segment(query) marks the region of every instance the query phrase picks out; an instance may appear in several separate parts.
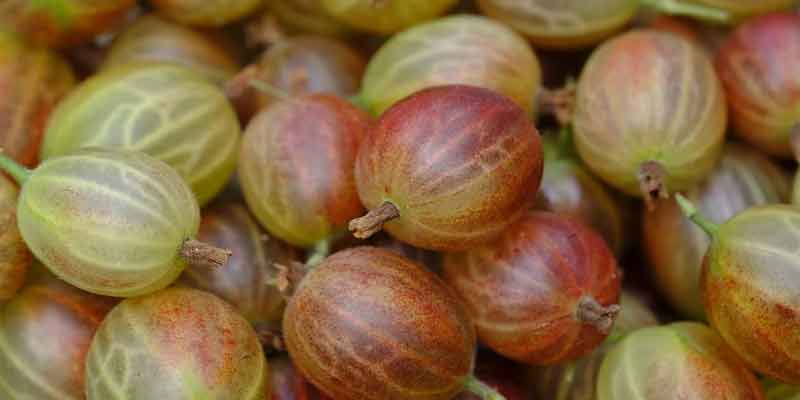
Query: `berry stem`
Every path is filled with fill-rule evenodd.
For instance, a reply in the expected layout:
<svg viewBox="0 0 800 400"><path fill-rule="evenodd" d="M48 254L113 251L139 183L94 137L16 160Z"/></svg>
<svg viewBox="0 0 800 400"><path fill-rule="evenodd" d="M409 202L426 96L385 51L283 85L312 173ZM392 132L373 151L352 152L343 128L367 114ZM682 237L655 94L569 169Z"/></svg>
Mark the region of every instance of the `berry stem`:
<svg viewBox="0 0 800 400"><path fill-rule="evenodd" d="M386 201L378 207L369 211L366 215L349 221L349 229L357 239L365 239L382 230L383 224L400 216L398 208L392 202Z"/></svg>
<svg viewBox="0 0 800 400"><path fill-rule="evenodd" d="M598 302L591 296L582 296L578 302L576 310L576 318L583 323L594 326L598 331L604 334L609 334L615 320L621 309L619 305L615 304L607 306L604 306Z"/></svg>
<svg viewBox="0 0 800 400"><path fill-rule="evenodd" d="M661 164L655 161L646 161L641 164L638 173L638 178L641 192L644 199L647 210L652 212L655 208L655 200L658 198L668 198L669 196L665 183L667 176L667 172Z"/></svg>
<svg viewBox="0 0 800 400"><path fill-rule="evenodd" d="M477 378L472 374L467 380L465 384L465 390L474 394L484 400L507 400L504 396L494 389L484 383Z"/></svg>
<svg viewBox="0 0 800 400"><path fill-rule="evenodd" d="M312 250L309 255L306 261L306 265L310 268L316 267L319 264L328 256L330 252L331 242L330 238L326 238L317 242Z"/></svg>
<svg viewBox="0 0 800 400"><path fill-rule="evenodd" d="M693 204L681 194L676 194L676 200L685 216L697 225L712 238L717 236L719 229L719 225L709 220L701 214Z"/></svg>
<svg viewBox="0 0 800 400"><path fill-rule="evenodd" d="M187 239L184 243L180 251L181 256L186 260L188 264L195 266L207 268L216 268L225 266L233 252L227 249L222 249L194 239Z"/></svg>
<svg viewBox="0 0 800 400"><path fill-rule="evenodd" d="M267 95L275 97L281 100L287 100L292 97L286 92L273 86L265 81L258 79L253 79L248 82L250 86Z"/></svg>
<svg viewBox="0 0 800 400"><path fill-rule="evenodd" d="M358 93L348 98L348 101L357 107L363 110L368 111L369 111L369 106L362 93Z"/></svg>
<svg viewBox="0 0 800 400"><path fill-rule="evenodd" d="M732 16L730 12L721 9L697 4L691 4L676 0L640 0L642 4L660 12L676 16L681 16L724 23L731 22Z"/></svg>
<svg viewBox="0 0 800 400"><path fill-rule="evenodd" d="M11 158L4 154L0 150L0 170L7 172L21 187L27 180L31 174L31 170L27 169Z"/></svg>

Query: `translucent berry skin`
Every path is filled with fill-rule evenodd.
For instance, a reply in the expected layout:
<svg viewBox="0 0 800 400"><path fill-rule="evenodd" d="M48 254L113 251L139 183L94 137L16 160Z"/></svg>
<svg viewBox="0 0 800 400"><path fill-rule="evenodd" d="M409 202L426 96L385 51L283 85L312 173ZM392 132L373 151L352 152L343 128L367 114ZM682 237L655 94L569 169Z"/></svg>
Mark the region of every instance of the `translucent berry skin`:
<svg viewBox="0 0 800 400"><path fill-rule="evenodd" d="M800 237L800 211L796 207L785 205L769 205L750 208L727 221L719 227L706 256L701 281L706 313L710 323L723 338L755 371L786 383L800 384L800 361L796 357L800 352L800 288L797 276L800 269L800 257L796 256Z"/></svg>
<svg viewBox="0 0 800 400"><path fill-rule="evenodd" d="M345 230L349 220L364 213L356 189L353 168L360 143L368 128L369 120L366 114L348 102L335 96L319 94L289 99L272 105L257 115L247 127L239 156L239 179L248 205L261 224L272 234L296 246L309 247Z"/></svg>
<svg viewBox="0 0 800 400"><path fill-rule="evenodd" d="M22 186L17 211L19 229L26 243L35 256L54 273L69 283L93 293L124 297L145 294L165 287L177 278L187 264L179 253L185 241L195 236L198 230L200 215L194 196L178 174L164 163L141 153L93 149L83 149L66 156L52 158L39 165Z"/></svg>
<svg viewBox="0 0 800 400"><path fill-rule="evenodd" d="M17 226L17 204L18 190L15 184L4 175L0 175L0 307L5 302L13 298L25 281L26 274L32 261L32 256L24 242Z"/></svg>
<svg viewBox="0 0 800 400"><path fill-rule="evenodd" d="M710 241L707 234L685 217L675 199L661 200L654 211L643 213L644 245L655 283L664 295L664 299L685 318L703 320L705 315L700 286L702 262ZM788 202L790 187L789 177L780 167L756 151L742 145L727 144L721 159L706 180L683 193L711 221L721 223L752 206Z"/></svg>
<svg viewBox="0 0 800 400"><path fill-rule="evenodd" d="M357 247L335 253L306 275L290 300L283 321L284 338L292 360L305 377L333 399L341 400L449 400L461 391L472 371L476 341L474 328L463 305L438 277L421 266L389 250L367 247Z"/></svg>
<svg viewBox="0 0 800 400"><path fill-rule="evenodd" d="M510 97L529 113L535 112L536 107L535 100L541 88L541 67L535 54L524 39L506 26L490 19L478 16L459 15L443 18L417 26L394 36L382 46L369 62L363 81L360 99L373 115L379 115L394 104L420 90L440 85L461 84L485 87Z"/></svg>
<svg viewBox="0 0 800 400"><path fill-rule="evenodd" d="M691 2L697 3L718 8L732 13L737 21L745 18L767 13L774 11L785 10L789 9L796 3L792 0L692 0Z"/></svg>
<svg viewBox="0 0 800 400"><path fill-rule="evenodd" d="M456 4L458 0L383 0L379 1L369 0L319 0L328 13L336 19L345 23L357 30L386 35L402 30L435 18L444 13L450 8Z"/></svg>
<svg viewBox="0 0 800 400"><path fill-rule="evenodd" d="M199 266L188 266L179 280L180 283L213 293L229 303L243 316L255 326L279 327L285 304L284 298L273 283L278 271L274 264L289 265L300 258L298 252L278 239L270 237L262 231L245 206L238 202L228 201L214 204L203 211L197 240L219 247L231 250L232 255L224 268L210 268Z"/></svg>
<svg viewBox="0 0 800 400"><path fill-rule="evenodd" d="M800 73L800 17L789 11L755 18L738 27L727 39L716 56L716 68L726 90L733 126L740 137L769 154L786 158L794 155L791 143L792 131L800 122L800 81L796 78Z"/></svg>
<svg viewBox="0 0 800 400"><path fill-rule="evenodd" d="M92 342L86 361L87 400L209 399L232 400L263 400L269 392L269 368L258 338L249 323L228 304L217 297L204 291L186 288L171 288L145 296L124 300L110 312L99 328Z"/></svg>
<svg viewBox="0 0 800 400"><path fill-rule="evenodd" d="M99 74L83 83L58 105L48 124L41 150L43 160L72 153L81 148L99 146L123 150L140 151L165 162L180 173L195 193L198 203L202 206L212 199L224 186L234 172L240 133L240 126L235 112L221 90L187 68L168 64L128 65Z"/></svg>
<svg viewBox="0 0 800 400"><path fill-rule="evenodd" d="M725 101L721 85L705 52L689 40L681 36L650 30L636 30L624 34L604 43L592 55L579 79L574 120L574 139L580 156L592 171L608 183L631 195L642 196L639 178L642 165L650 161L658 163L666 173L664 184L669 192L687 189L707 176L719 157L724 140L727 114Z"/></svg>
<svg viewBox="0 0 800 400"><path fill-rule="evenodd" d="M3 94L0 98L0 145L4 153L25 166L34 166L38 161L40 147L46 124L52 110L60 99L74 87L75 77L71 68L60 56L44 48L32 45L12 34L0 32L0 85L3 89Z"/></svg>
<svg viewBox="0 0 800 400"><path fill-rule="evenodd" d="M632 20L639 8L639 2L635 0L556 0L528 0L524 1L506 0L479 0L478 3L482 11L489 16L505 23L527 36L538 47L561 49L574 49L588 46L598 43L622 29Z"/></svg>
<svg viewBox="0 0 800 400"><path fill-rule="evenodd" d="M537 212L525 216L518 223L506 230L497 241L460 253L445 254L444 278L466 303L470 314L475 323L480 341L501 355L520 362L537 365L549 365L571 360L587 354L599 345L608 334L580 320L577 315L578 304L585 295L591 297L604 306L616 304L620 295L621 277L615 258L601 237L578 221L547 212Z"/></svg>
<svg viewBox="0 0 800 400"><path fill-rule="evenodd" d="M692 322L680 322L664 326L644 328L631 333L612 349L603 362L600 370L597 391L597 400L609 400L628 399L632 400L703 399L758 400L764 399L763 391L755 376L725 343L714 330L703 324Z"/></svg>
<svg viewBox="0 0 800 400"><path fill-rule="evenodd" d="M136 4L136 0L63 0L55 1L5 0L0 7L0 25L12 32L18 33L39 44L51 47L65 47L77 45L89 41L97 35L112 29L123 21L126 15Z"/></svg>
<svg viewBox="0 0 800 400"><path fill-rule="evenodd" d="M220 27L229 24L245 17L257 11L263 4L265 0L151 0L150 3L162 14L184 25L207 27Z"/></svg>
<svg viewBox="0 0 800 400"><path fill-rule="evenodd" d="M117 303L114 299L95 295L79 290L51 276L40 265L23 290L0 310L0 397L6 400L36 399L41 400L84 400L85 384L84 363L92 338L105 315Z"/></svg>
<svg viewBox="0 0 800 400"><path fill-rule="evenodd" d="M192 29L154 15L145 15L129 26L115 38L103 63L102 68L107 69L127 64L153 62L162 62L173 63L187 67L209 78L212 82L220 84L235 74L240 68L237 58L225 45L224 41L218 36L211 33Z"/></svg>
<svg viewBox="0 0 800 400"><path fill-rule="evenodd" d="M267 7L280 21L281 27L292 33L309 33L330 36L344 36L349 34L351 30L345 23L336 19L328 13L322 4L322 0L284 0L282 1L273 1L267 2Z"/></svg>
<svg viewBox="0 0 800 400"><path fill-rule="evenodd" d="M399 103L383 114L367 135L359 151L355 172L359 196L367 209L374 209L389 200L399 211L399 217L384 224L384 229L397 239L420 248L441 251L464 250L492 240L519 217L539 187L543 167L541 143L538 132L523 109L508 98L486 89L460 85L450 85L423 90Z"/></svg>

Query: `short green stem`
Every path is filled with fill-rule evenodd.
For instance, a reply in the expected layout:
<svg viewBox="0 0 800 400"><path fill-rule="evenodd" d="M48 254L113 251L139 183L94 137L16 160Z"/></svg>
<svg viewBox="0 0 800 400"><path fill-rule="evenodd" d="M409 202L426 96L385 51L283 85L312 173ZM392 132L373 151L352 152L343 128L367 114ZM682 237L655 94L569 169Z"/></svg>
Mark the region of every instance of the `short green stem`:
<svg viewBox="0 0 800 400"><path fill-rule="evenodd" d="M719 229L719 225L718 225L704 217L690 201L680 194L676 194L676 200L682 211L687 217L704 231L712 238L717 236Z"/></svg>
<svg viewBox="0 0 800 400"><path fill-rule="evenodd" d="M249 82L250 86L267 95L275 97L281 100L286 100L290 98L290 94L282 90L277 88L266 82L258 79L254 79Z"/></svg>
<svg viewBox="0 0 800 400"><path fill-rule="evenodd" d="M474 376L470 376L467 381L465 385L465 390L470 392L476 395L484 400L507 400L504 396L494 389L484 383L478 379Z"/></svg>
<svg viewBox="0 0 800 400"><path fill-rule="evenodd" d="M349 102L361 109L368 112L370 111L369 106L367 102L362 93L358 93L348 98Z"/></svg>
<svg viewBox="0 0 800 400"><path fill-rule="evenodd" d="M318 265L329 255L331 246L331 238L326 238L316 243L316 244L310 253L306 261L306 265L311 268L315 267Z"/></svg>
<svg viewBox="0 0 800 400"><path fill-rule="evenodd" d="M4 154L0 153L0 170L7 172L21 187L27 180L31 174L31 170L27 169L11 158Z"/></svg>
<svg viewBox="0 0 800 400"><path fill-rule="evenodd" d="M730 12L721 9L697 4L693 4L678 0L639 0L643 4L660 12L677 16L681 16L713 21L723 23L727 23L731 22L732 16Z"/></svg>

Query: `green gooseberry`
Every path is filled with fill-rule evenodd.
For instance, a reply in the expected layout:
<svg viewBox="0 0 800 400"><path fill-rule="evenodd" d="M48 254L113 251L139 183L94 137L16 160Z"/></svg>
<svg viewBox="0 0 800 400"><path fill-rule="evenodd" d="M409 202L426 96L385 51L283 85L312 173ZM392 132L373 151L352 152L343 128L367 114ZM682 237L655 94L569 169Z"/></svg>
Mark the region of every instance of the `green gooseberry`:
<svg viewBox="0 0 800 400"><path fill-rule="evenodd" d="M49 121L40 155L42 160L71 153L80 148L98 146L143 152L165 162L178 171L194 192L200 205L204 205L222 189L234 171L240 132L240 126L235 112L222 91L188 68L169 64L149 64L145 65L128 65L106 71L81 84L57 106Z"/></svg>
<svg viewBox="0 0 800 400"><path fill-rule="evenodd" d="M141 295L166 287L176 279L188 263L212 266L225 265L230 253L195 240L200 220L199 208L191 191L178 174L166 164L142 153L122 150L98 149L82 149L70 155L50 158L33 170L27 170L5 155L0 154L0 168L12 175L21 187L17 210L18 227L25 242L34 255L55 274L72 285L93 293L122 297Z"/></svg>

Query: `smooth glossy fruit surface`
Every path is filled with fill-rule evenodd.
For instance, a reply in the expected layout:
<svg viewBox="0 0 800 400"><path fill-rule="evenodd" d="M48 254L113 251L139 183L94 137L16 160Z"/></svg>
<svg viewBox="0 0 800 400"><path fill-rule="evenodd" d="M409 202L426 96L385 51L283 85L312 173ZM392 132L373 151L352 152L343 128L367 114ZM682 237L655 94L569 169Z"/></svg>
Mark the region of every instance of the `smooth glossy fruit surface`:
<svg viewBox="0 0 800 400"><path fill-rule="evenodd" d="M685 217L674 199L659 201L656 210L643 214L644 230L644 245L656 286L660 289L669 303L684 317L701 320L705 315L700 288L700 279L703 258L708 248L709 238L702 230ZM781 168L756 151L742 145L727 144L720 161L705 181L683 193L706 216L713 222L721 223L752 206L788 202L790 187L789 177Z"/></svg>
<svg viewBox="0 0 800 400"><path fill-rule="evenodd" d="M215 83L221 83L234 75L239 70L238 59L225 45L219 36L212 33L192 29L154 15L146 15L138 19L118 35L111 46L103 64L104 69L132 63L155 62L167 62L185 66L202 74Z"/></svg>
<svg viewBox="0 0 800 400"><path fill-rule="evenodd" d="M591 45L599 42L623 28L635 16L640 4L635 0L488 0L479 0L478 4L484 13L509 25L527 36L536 46L560 49L572 49Z"/></svg>
<svg viewBox="0 0 800 400"><path fill-rule="evenodd" d="M187 68L168 64L154 64L146 66L135 65L125 66L102 73L85 82L69 95L57 108L49 121L41 153L42 160L73 153L80 148L100 146L114 149L140 151L165 162L179 172L195 193L199 204L204 205L220 191L234 172L240 129L236 114L221 90Z"/></svg>
<svg viewBox="0 0 800 400"><path fill-rule="evenodd" d="M497 237L520 216L539 186L542 172L542 150L538 133L525 112L508 98L486 89L471 86L453 85L424 90L402 101L387 111L371 129L360 148L355 170L359 196L370 212L366 217L352 221L350 227L358 237L365 237L363 228L372 233L386 220L385 229L396 238L417 247L434 250L464 250ZM393 218L368 218L386 209L388 205L396 211Z"/></svg>
<svg viewBox="0 0 800 400"><path fill-rule="evenodd" d="M800 156L800 80L796 79L800 72L800 16L787 12L772 14L750 20L736 29L723 44L716 57L717 70L726 90L733 126L737 134L763 151L782 157Z"/></svg>
<svg viewBox="0 0 800 400"><path fill-rule="evenodd" d="M322 0L283 0L279 1L271 1L267 2L267 7L279 20L282 28L286 29L290 33L309 33L332 36L342 36L347 35L350 31L346 24L336 19L328 13L322 4Z"/></svg>
<svg viewBox="0 0 800 400"><path fill-rule="evenodd" d="M13 298L25 281L26 274L32 261L32 256L24 242L17 227L17 204L18 190L15 184L4 175L0 175L0 307L5 302Z"/></svg>
<svg viewBox="0 0 800 400"><path fill-rule="evenodd" d="M755 400L764 399L763 391L755 376L715 332L704 324L690 322L680 322L664 326L644 328L631 333L612 349L603 362L600 370L597 391L597 400L642 399L654 400L669 399L708 399Z"/></svg>
<svg viewBox="0 0 800 400"><path fill-rule="evenodd" d="M766 13L773 11L786 10L796 3L792 0L691 0L691 2L718 8L732 13L736 18L740 19Z"/></svg>
<svg viewBox="0 0 800 400"><path fill-rule="evenodd" d="M592 54L579 80L574 121L574 138L578 152L589 168L608 183L629 194L651 199L666 196L669 192L684 190L701 181L714 166L722 149L726 124L726 106L721 86L707 55L695 44L681 36L650 30L637 30L619 36L603 44Z"/></svg>
<svg viewBox="0 0 800 400"><path fill-rule="evenodd" d="M220 27L241 19L255 12L264 4L266 0L150 0L151 4L161 13L178 22L185 25L209 27Z"/></svg>
<svg viewBox="0 0 800 400"><path fill-rule="evenodd" d="M262 111L248 125L239 155L239 177L248 205L259 221L270 233L294 245L308 247L344 231L349 220L364 212L356 189L353 168L360 143L368 128L369 120L366 114L345 100L333 96L320 94L287 99Z"/></svg>
<svg viewBox="0 0 800 400"><path fill-rule="evenodd" d="M355 29L378 34L390 34L435 18L443 13L456 4L458 0L326 0L319 0L327 12L336 19L346 23Z"/></svg>
<svg viewBox="0 0 800 400"><path fill-rule="evenodd" d="M527 215L515 225L506 230L498 240L463 253L445 254L444 277L466 303L481 342L505 357L528 364L548 365L571 360L587 354L599 345L610 331L619 308L616 304L620 295L621 275L614 257L601 237L578 221L550 213L540 212Z"/></svg>
<svg viewBox="0 0 800 400"><path fill-rule="evenodd" d="M536 110L535 100L541 88L541 70L538 59L524 39L507 27L490 19L477 16L459 15L444 18L417 26L394 36L379 49L369 62L362 84L362 91L359 99L372 114L379 115L402 99L423 89L439 85L462 84L485 87L510 97L530 114Z"/></svg>
<svg viewBox="0 0 800 400"><path fill-rule="evenodd" d="M230 303L240 313L255 326L280 327L285 300L272 283L278 272L274 264L288 265L298 259L299 254L293 249L279 240L265 234L243 204L232 201L214 203L204 210L197 239L218 247L230 249L233 254L225 267L212 269L189 265L178 282L213 293Z"/></svg>
<svg viewBox="0 0 800 400"><path fill-rule="evenodd" d="M42 47L34 46L24 41L18 36L0 31L0 85L3 89L0 98L0 145L4 154L27 166L33 166L37 163L42 137L51 111L62 97L72 89L75 79L72 69L60 56Z"/></svg>
<svg viewBox="0 0 800 400"><path fill-rule="evenodd" d="M55 47L65 47L79 44L89 41L95 36L111 29L122 22L127 14L136 4L136 0L4 0L0 5L0 24L4 29L21 34L40 44Z"/></svg>
<svg viewBox="0 0 800 400"><path fill-rule="evenodd" d="M80 288L94 293L118 296L133 296L148 293L165 287L178 277L186 264L183 254L185 243L197 233L200 217L197 204L192 193L177 173L164 163L140 153L121 151L85 149L66 156L52 158L42 163L23 181L17 209L18 226L26 243L35 256L59 277Z"/></svg>
<svg viewBox="0 0 800 400"><path fill-rule="evenodd" d="M314 269L301 281L284 314L283 331L290 356L300 371L321 390L337 400L449 400L462 390L472 371L476 341L474 329L463 305L438 277L421 266L389 250L367 247L357 247L333 254Z"/></svg>
<svg viewBox="0 0 800 400"><path fill-rule="evenodd" d="M84 361L94 334L106 314L115 304L115 299L94 295L77 289L50 275L40 265L32 274L30 281L17 297L0 309L0 398L7 400L84 400Z"/></svg>
<svg viewBox="0 0 800 400"><path fill-rule="evenodd" d="M217 297L204 291L186 288L171 288L149 295L125 300L111 311L101 325L91 345L86 363L87 400L211 399L230 400L263 400L269 392L268 364L256 335L249 323L228 304Z"/></svg>

